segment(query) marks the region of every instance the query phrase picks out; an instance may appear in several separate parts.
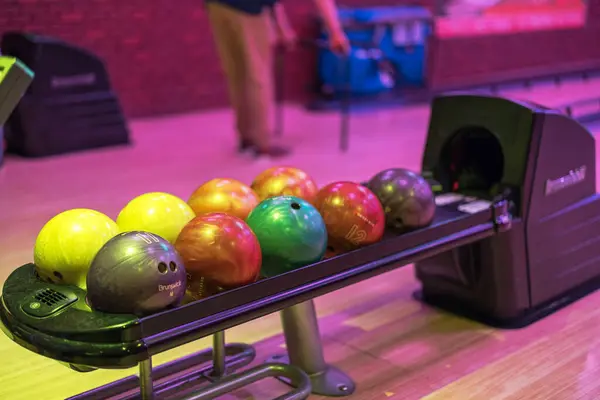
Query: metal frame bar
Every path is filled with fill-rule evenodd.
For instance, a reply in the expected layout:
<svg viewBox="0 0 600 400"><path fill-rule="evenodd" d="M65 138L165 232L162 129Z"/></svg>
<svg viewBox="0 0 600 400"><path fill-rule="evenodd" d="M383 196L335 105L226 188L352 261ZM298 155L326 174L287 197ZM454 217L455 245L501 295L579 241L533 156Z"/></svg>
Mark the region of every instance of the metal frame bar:
<svg viewBox="0 0 600 400"><path fill-rule="evenodd" d="M164 397L165 395L178 393L185 386L199 383L203 381L209 384L182 397L176 397L182 400L210 400L269 377L274 377L290 383L294 389L274 400L302 400L307 398L312 391L311 381L306 373L297 366L275 362L265 363L240 373L228 374L233 368L248 364L254 359L255 353L251 347L247 347L234 359L226 360L227 350L224 331L213 335L213 349L197 354L194 361L203 361L212 358L212 365L206 368L185 373L172 379L168 379L169 375L186 370L185 366L191 363L186 358L174 361L167 366L169 374L159 368L153 370L151 357L139 363L139 377L132 376L72 397L68 400L98 400L118 396L123 400L153 400ZM165 379L162 383L154 385L159 374ZM320 347L320 343L315 344Z"/></svg>
<svg viewBox="0 0 600 400"><path fill-rule="evenodd" d="M287 355L276 355L268 359L268 362L278 362L296 366L305 372L310 378L313 394L335 397L349 396L355 392L355 382L346 374L337 368L326 363L324 356L314 301L310 300L282 310L280 315L286 343ZM280 380L294 387L294 382L282 376Z"/></svg>
<svg viewBox="0 0 600 400"><path fill-rule="evenodd" d="M154 386L152 372L152 359L150 358L139 363L139 373L140 393L143 400L154 400Z"/></svg>
<svg viewBox="0 0 600 400"><path fill-rule="evenodd" d="M346 55L344 58L344 63L345 67L343 72L345 79L340 107L340 137L339 142L341 152L346 152L349 150L350 122L352 102L352 90L351 83L352 71L351 67L350 56Z"/></svg>
<svg viewBox="0 0 600 400"><path fill-rule="evenodd" d="M181 400L211 400L228 393L269 377L284 378L293 381L295 389L273 400L303 400L308 398L311 393L311 383L307 375L298 368L290 365L271 363L266 363L250 369L242 373L230 375L196 392L182 398Z"/></svg>
<svg viewBox="0 0 600 400"><path fill-rule="evenodd" d="M213 343L223 343L224 347L202 351L164 364L152 369L151 359L143 361L139 364L139 376L133 375L69 398L66 400L91 400L104 399L130 392L134 392L129 396L121 400L139 397L140 391L148 396L148 391L151 387L153 394L171 390L178 387L189 384L195 381L208 380L214 377L214 361L225 356L222 371L233 371L245 367L255 359L256 353L252 346L244 344L232 344L226 345L221 339L222 331L213 336ZM177 375L175 379L169 380L167 378ZM213 360L213 365L205 365Z"/></svg>
<svg viewBox="0 0 600 400"><path fill-rule="evenodd" d="M352 101L351 90L351 65L349 55L343 55L344 61L342 71L340 71L341 75L344 76L344 82L340 102L340 120L339 143L340 152L347 152L349 148L350 118ZM308 47L315 47L321 49L328 48L328 44L326 40L322 40L301 40L301 44ZM369 43L352 42L351 45L357 47L367 47L373 45Z"/></svg>
<svg viewBox="0 0 600 400"><path fill-rule="evenodd" d="M284 108L283 108L286 90L285 79L285 49L281 46L276 46L275 51L275 64L274 68L275 92L275 111L274 115L275 119L274 124L274 128L275 136L279 137L283 136L284 130Z"/></svg>

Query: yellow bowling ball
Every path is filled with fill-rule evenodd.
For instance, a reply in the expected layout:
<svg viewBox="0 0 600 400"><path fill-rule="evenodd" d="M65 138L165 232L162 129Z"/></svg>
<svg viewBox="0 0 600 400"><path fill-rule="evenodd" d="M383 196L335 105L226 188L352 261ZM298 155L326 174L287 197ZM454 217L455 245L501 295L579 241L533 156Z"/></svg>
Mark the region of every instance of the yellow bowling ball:
<svg viewBox="0 0 600 400"><path fill-rule="evenodd" d="M34 249L34 261L37 272L41 279L55 283L64 284L73 284L85 289L86 285L86 276L94 258L102 246L117 234L119 230L117 224L107 216L99 212L88 209L74 209L60 213L47 222L38 234Z"/></svg>
<svg viewBox="0 0 600 400"><path fill-rule="evenodd" d="M184 226L195 217L195 213L187 203L181 199L173 195L166 193L154 192L141 195L133 199L122 209L117 218L117 224L121 232L138 231L143 231L155 234L172 243L174 243Z"/></svg>

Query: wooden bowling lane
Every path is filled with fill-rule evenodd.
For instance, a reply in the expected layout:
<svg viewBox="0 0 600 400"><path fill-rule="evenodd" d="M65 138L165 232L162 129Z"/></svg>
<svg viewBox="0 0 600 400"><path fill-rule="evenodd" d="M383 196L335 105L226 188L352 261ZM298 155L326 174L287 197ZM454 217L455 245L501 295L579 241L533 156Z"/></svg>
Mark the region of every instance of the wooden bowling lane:
<svg viewBox="0 0 600 400"><path fill-rule="evenodd" d="M462 399L471 400L594 400L600 398L600 383L597 378L600 371L600 311L596 305L600 298L600 293L594 294L527 328L519 330L498 330L432 309L413 300L411 295L416 286L411 266L339 291L338 296L328 295L318 299L318 308L321 312L321 329L327 359L350 374L357 383L358 389L351 399L370 400L390 398L405 400L421 399L434 400ZM272 379L232 394L231 399L267 399L283 393L285 386ZM265 358L279 348L284 349L283 338L279 335L257 344L259 359ZM348 296L348 309L328 314L329 310L338 308L341 296ZM356 302L353 293L360 293L361 301ZM327 399L315 395L313 399Z"/></svg>
<svg viewBox="0 0 600 400"><path fill-rule="evenodd" d="M358 390L352 399L417 399L428 395L433 399L521 399L594 400L600 398L597 365L600 318L596 305L600 300L600 295L593 295L527 329L516 331L498 331L428 308L413 300L411 294L418 286L411 268L405 268L319 298L317 302L327 358L349 373L358 382ZM9 159L0 170L0 282L17 266L30 261L37 231L55 213L74 207L95 208L113 217L134 196L151 191L166 191L185 198L204 181L218 176L235 178L249 183L256 174L275 163L256 163L234 155L230 113L219 111L132 122L134 147L108 149L38 160ZM411 107L356 114L352 116L350 151L346 154L337 153L339 118L337 114L308 114L298 107L286 108L286 130L283 141L294 145L295 153L283 163L305 169L321 184L337 180L362 180L383 169L396 166L418 169L427 127L429 108L421 105ZM136 371L97 371L83 375L21 348L0 333L0 400L59 400L131 374ZM515 88L504 90L509 95L554 106L600 92L600 79L590 83L566 82L562 86L535 85L533 90ZM272 315L227 331L228 340L257 343L260 361L281 348L279 316ZM282 392L285 386L271 379L234 394L229 398L265 400ZM156 365L210 346L210 339L205 339L155 357Z"/></svg>
<svg viewBox="0 0 600 400"><path fill-rule="evenodd" d="M508 344L520 341L521 345L497 360L491 362L468 375L425 397L428 400L455 399L476 399L487 398L491 400L502 399L512 400L523 399L546 399L550 400L579 399L591 400L600 398L600 381L597 379L600 373L600 313L595 305L600 299L600 294L596 293L556 315L525 330L520 334L523 338L518 339L514 333L506 335Z"/></svg>
<svg viewBox="0 0 600 400"><path fill-rule="evenodd" d="M403 310L394 321L389 316L393 311L387 303L358 316L350 323L355 329L339 327L332 332L335 338L349 346L388 362L395 371L384 384L361 393L357 398L376 398L378 392L385 388L388 393L395 393L399 399L523 399L600 399L600 384L589 376L597 376L600 351L598 338L600 315L595 305L600 298L600 294L596 294L526 329L506 331L495 330L467 320L435 311L414 303L408 299L408 292L402 291L386 293L383 297L396 303L395 309ZM410 271L397 271L396 279ZM386 321L378 325L374 327L372 321ZM349 325L348 320L341 325Z"/></svg>
<svg viewBox="0 0 600 400"><path fill-rule="evenodd" d="M328 295L318 299L322 334L327 359L350 374L357 383L358 389L351 399L371 400L390 398L405 400L427 399L520 400L594 400L600 398L600 384L596 378L600 372L600 312L596 305L600 298L599 292L562 310L553 316L521 330L498 330L432 309L413 300L412 293L417 286L410 266L342 290L335 295ZM285 386L272 379L232 394L231 399L267 399L283 393ZM277 336L257 344L258 358L263 359L284 347L283 337ZM348 308L340 310L340 296L348 299ZM325 397L315 396L311 398L325 400Z"/></svg>

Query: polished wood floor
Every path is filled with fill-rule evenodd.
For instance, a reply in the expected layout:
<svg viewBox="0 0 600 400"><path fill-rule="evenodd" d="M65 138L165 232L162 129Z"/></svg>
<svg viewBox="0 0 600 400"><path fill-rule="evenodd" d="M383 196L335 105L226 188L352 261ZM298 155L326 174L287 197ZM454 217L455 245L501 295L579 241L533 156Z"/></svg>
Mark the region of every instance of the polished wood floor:
<svg viewBox="0 0 600 400"><path fill-rule="evenodd" d="M594 400L600 397L600 294L595 294L526 329L511 331L500 331L429 308L413 300L411 294L418 286L410 266L316 299L327 359L350 374L359 385L353 399L455 399ZM37 232L45 221L58 212L75 207L93 208L114 216L130 198L147 191L166 191L186 198L202 181L219 176L229 176L249 182L259 171L270 165L237 157L232 150L231 115L225 111L132 122L135 145L131 147L97 151L40 160L10 159L0 171L0 280L4 280L13 268L31 260L32 248ZM429 111L427 106L359 113L353 116L351 150L345 155L337 151L339 119L335 114L310 114L289 106L286 111L286 131L282 141L294 145L296 152L282 163L300 167L314 175L320 183L343 179L361 180L384 168L398 166L418 169L424 143ZM21 348L0 334L0 400L62 399L130 374L136 371L102 371L80 374ZM283 349L278 316L272 315L227 331L228 340L256 343L260 359ZM529 90L511 90L510 94L552 106L600 92L600 80L589 83L569 82L560 87L541 85ZM283 392L284 386L275 381L266 381L236 393L231 398L265 400ZM156 357L155 365L209 346L210 340L204 339Z"/></svg>

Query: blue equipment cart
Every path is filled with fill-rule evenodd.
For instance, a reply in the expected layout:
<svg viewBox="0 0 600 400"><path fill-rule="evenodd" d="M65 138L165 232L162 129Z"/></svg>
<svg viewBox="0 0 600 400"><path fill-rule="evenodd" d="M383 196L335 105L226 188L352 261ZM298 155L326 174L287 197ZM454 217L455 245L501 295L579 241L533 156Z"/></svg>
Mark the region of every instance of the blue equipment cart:
<svg viewBox="0 0 600 400"><path fill-rule="evenodd" d="M346 57L340 57L324 47L319 50L318 61L318 75L322 94L328 96L336 95L347 91L351 95L374 95L405 87L423 87L425 83L425 72L427 45L428 38L431 34L432 15L426 8L420 7L400 6L398 7L385 7L350 9L340 9L339 15L352 46L351 53ZM323 32L320 39L327 40L327 33Z"/></svg>

